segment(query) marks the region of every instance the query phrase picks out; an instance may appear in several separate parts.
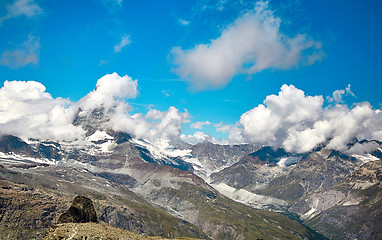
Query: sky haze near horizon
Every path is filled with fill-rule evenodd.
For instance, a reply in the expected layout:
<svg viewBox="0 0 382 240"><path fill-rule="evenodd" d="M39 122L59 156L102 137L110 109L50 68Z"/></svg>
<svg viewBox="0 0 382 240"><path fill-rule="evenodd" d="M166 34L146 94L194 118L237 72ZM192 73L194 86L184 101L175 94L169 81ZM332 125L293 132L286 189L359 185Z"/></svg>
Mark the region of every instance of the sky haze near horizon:
<svg viewBox="0 0 382 240"><path fill-rule="evenodd" d="M324 108L332 105L331 112L347 113L353 121L364 125L368 130L358 130L365 136L378 138L380 129L370 130L364 119L380 119L365 108L376 110L381 109L381 80L382 30L380 26L382 5L379 1L305 1L299 0L277 1L239 1L225 0L165 1L91 0L84 1L4 0L0 2L0 71L1 81L35 81L41 83L54 99L61 97L75 103L93 91L99 79L115 72L121 77L126 75L137 81L137 94L128 99L130 115L139 114L159 117L167 114L152 114L154 109L170 115L170 107L175 107L187 121L177 123L183 127L175 132L191 142L211 137L224 140L228 137L233 138L235 128L240 127L240 136L247 142L257 144L275 142L274 136L285 140L277 144L294 149L309 149L310 145L334 134L315 129L315 123L328 121L328 112ZM264 113L269 112L270 119L279 119L284 117L268 97L273 95L292 105L291 109L298 109L291 92L313 106L312 118L297 119L270 126L261 126L270 129L277 127L286 131L261 133L252 123L258 117L269 120ZM298 141L290 143L290 138L303 139L300 135L308 135L308 128L317 139L304 147ZM358 106L366 112L357 116L352 112ZM309 122L297 129L291 129L291 124ZM266 139L258 139L253 135L263 133ZM160 136L159 126L151 136ZM265 106L264 111L260 111L261 105Z"/></svg>

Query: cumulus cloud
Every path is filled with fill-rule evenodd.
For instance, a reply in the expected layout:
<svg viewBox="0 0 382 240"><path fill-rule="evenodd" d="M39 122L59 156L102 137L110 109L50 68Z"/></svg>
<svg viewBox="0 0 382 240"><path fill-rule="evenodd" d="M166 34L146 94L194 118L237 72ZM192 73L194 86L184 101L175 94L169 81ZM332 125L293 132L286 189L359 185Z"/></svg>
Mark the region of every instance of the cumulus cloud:
<svg viewBox="0 0 382 240"><path fill-rule="evenodd" d="M212 124L208 121L203 122L199 121L200 122L196 122L191 124L191 128L198 129L202 129L204 125L208 125Z"/></svg>
<svg viewBox="0 0 382 240"><path fill-rule="evenodd" d="M126 75L121 77L116 73L104 75L98 80L95 89L77 102L71 102L67 99L59 98L53 98L42 84L34 81L5 81L4 86L0 90L0 134L10 134L22 137L28 137L40 139L65 140L74 140L84 137L85 131L79 126L74 126L73 122L76 116L86 116L92 112L92 110L101 108L105 109L106 119L105 127L118 131L122 131L130 134L135 137L147 139L153 141L157 139L165 139L179 141L182 125L189 122L190 115L187 110L181 111L174 107L170 107L167 111L161 111L154 109L149 109L146 114L138 113L130 114L132 108L126 101L126 100L138 97L137 81Z"/></svg>
<svg viewBox="0 0 382 240"><path fill-rule="evenodd" d="M206 44L200 44L189 50L184 50L179 47L172 48L172 53L176 67L174 71L182 77L188 79L191 83L192 88L199 90L224 86L230 82L235 75L243 73L246 74L254 74L266 69L288 69L302 65L312 64L316 61L320 60L324 55L321 49L321 43L313 40L308 36L303 34L299 34L293 37L288 36L280 31L280 27L281 19L274 16L274 13L268 7L268 2L258 2L254 10L243 15L226 28L219 37Z"/></svg>
<svg viewBox="0 0 382 240"><path fill-rule="evenodd" d="M130 36L128 35L124 35L126 36L122 36L120 42L115 45L114 47L114 51L115 53L120 52L123 48L131 43Z"/></svg>
<svg viewBox="0 0 382 240"><path fill-rule="evenodd" d="M83 134L82 128L73 126L72 121L76 114L76 110L70 106L70 100L59 98L54 99L46 90L44 86L40 83L32 81L5 81L3 86L0 90L0 134L10 134L23 137L28 137L44 139L67 140L72 140L77 138Z"/></svg>
<svg viewBox="0 0 382 240"><path fill-rule="evenodd" d="M116 110L111 118L110 122L111 126L114 130L126 132L134 136L140 138L144 138L153 141L159 138L167 139L172 140L177 140L180 136L182 125L183 123L188 122L189 115L188 111L181 112L176 108L172 106L168 110L164 112L154 109L149 110L146 115L139 113L130 116L127 112Z"/></svg>
<svg viewBox="0 0 382 240"><path fill-rule="evenodd" d="M34 36L30 34L27 40L12 50L6 50L2 53L0 61L0 64L12 68L16 69L21 67L25 67L26 65L31 64L38 65L39 61L40 49L40 43L39 38Z"/></svg>
<svg viewBox="0 0 382 240"><path fill-rule="evenodd" d="M80 107L85 113L89 110L102 107L108 110L114 107L121 107L121 105L128 107L124 100L129 99L136 98L138 94L138 81L133 79L126 75L121 77L116 73L108 74L99 79L97 82L95 90L89 93L83 98L78 103Z"/></svg>
<svg viewBox="0 0 382 240"><path fill-rule="evenodd" d="M135 137L147 139L151 141L161 138L172 140L179 139L182 124L188 122L190 116L187 110L183 112L172 106L166 111L161 111L150 108L146 114L140 113L130 114L132 108L126 100L138 97L138 81L126 75L122 77L115 73L108 74L99 79L96 85L96 89L88 94L76 104L80 110L80 116L84 116L88 114L94 109L101 108L105 108L105 113L108 119L107 126L116 131L120 131L128 133Z"/></svg>
<svg viewBox="0 0 382 240"><path fill-rule="evenodd" d="M34 0L15 0L12 5L11 3L6 6L7 11L6 15L0 18L0 24L5 20L21 16L23 15L28 17L29 18L33 16L38 15L42 13L42 9L36 4Z"/></svg>
<svg viewBox="0 0 382 240"><path fill-rule="evenodd" d="M347 144L356 137L360 139L382 139L382 115L380 110L373 110L369 103L360 103L350 109L347 105L337 104L333 106L323 107L323 96L306 96L304 92L291 85L283 85L278 95L269 95L263 103L245 113L241 117L239 123L240 127L230 134L230 138L238 140L242 137L242 141L258 145L267 145L284 148L288 151L295 152L305 152L309 151L317 145L329 139L328 147L343 151L347 149Z"/></svg>

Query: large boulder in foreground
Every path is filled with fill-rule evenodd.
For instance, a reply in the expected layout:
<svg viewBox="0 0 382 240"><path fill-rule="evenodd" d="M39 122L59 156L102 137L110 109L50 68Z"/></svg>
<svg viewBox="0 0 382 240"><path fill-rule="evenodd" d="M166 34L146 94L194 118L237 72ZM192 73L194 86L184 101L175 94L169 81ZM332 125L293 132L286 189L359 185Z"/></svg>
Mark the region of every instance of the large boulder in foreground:
<svg viewBox="0 0 382 240"><path fill-rule="evenodd" d="M72 205L71 206L66 213L62 214L59 218L58 223L79 223L94 222L98 222L97 217L92 201L88 198L84 196L77 196L73 201Z"/></svg>

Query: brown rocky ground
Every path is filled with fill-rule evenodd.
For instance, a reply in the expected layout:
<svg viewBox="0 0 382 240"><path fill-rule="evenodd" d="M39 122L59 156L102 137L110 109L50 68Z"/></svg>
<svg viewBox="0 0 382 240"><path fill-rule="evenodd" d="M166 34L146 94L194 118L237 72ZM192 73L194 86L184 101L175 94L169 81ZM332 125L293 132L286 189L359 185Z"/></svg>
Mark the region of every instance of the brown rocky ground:
<svg viewBox="0 0 382 240"><path fill-rule="evenodd" d="M64 212L70 205L70 199L66 197L56 195L40 189L21 184L17 184L4 180L0 180L0 239L42 239L47 229L57 220L58 216Z"/></svg>
<svg viewBox="0 0 382 240"><path fill-rule="evenodd" d="M93 223L89 222L87 223L72 223L58 224L53 226L48 230L44 240L51 240L64 239L81 240L85 239L88 240L164 240L167 238L145 236L145 235L135 233L125 230L118 228L113 227L104 223ZM192 239L190 238L174 238L177 239Z"/></svg>

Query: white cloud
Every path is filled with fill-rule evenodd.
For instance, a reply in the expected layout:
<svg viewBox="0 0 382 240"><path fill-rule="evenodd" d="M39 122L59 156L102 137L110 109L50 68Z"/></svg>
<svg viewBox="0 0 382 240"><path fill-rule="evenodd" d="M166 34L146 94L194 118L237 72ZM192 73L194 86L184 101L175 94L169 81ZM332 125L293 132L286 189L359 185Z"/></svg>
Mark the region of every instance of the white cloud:
<svg viewBox="0 0 382 240"><path fill-rule="evenodd" d="M211 136L203 132L199 131L197 131L197 132L191 135L185 135L183 134L180 136L181 140L187 143L191 144L195 144L205 142L216 142L216 140Z"/></svg>
<svg viewBox="0 0 382 240"><path fill-rule="evenodd" d="M23 137L29 137L43 139L66 140L72 140L83 137L85 133L81 127L72 124L76 116L85 116L95 109L104 107L107 121L105 126L117 131L122 131L139 138L144 138L154 141L160 138L177 141L180 139L182 124L189 122L190 115L186 109L182 112L176 108L171 106L167 111L162 111L151 109L145 114L139 113L131 115L130 112L132 108L126 101L127 99L136 98L138 94L137 86L138 82L127 75L122 77L115 73L105 75L97 81L96 89L89 93L78 102L73 103L66 99L60 98L53 99L51 95L45 91L45 87L40 83L32 81L25 82L21 81L6 81L3 88L0 89L0 134L10 134Z"/></svg>
<svg viewBox="0 0 382 240"><path fill-rule="evenodd" d="M208 125L212 124L208 121L203 122L199 121L200 122L196 122L191 124L191 128L198 129L202 129L204 125Z"/></svg>
<svg viewBox="0 0 382 240"><path fill-rule="evenodd" d="M97 81L96 88L79 101L79 105L82 110L86 112L93 109L103 107L107 110L122 105L126 107L129 105L122 100L136 98L138 94L138 84L137 80L132 80L132 78L126 75L121 77L116 73L112 74L108 74L104 76Z"/></svg>
<svg viewBox="0 0 382 240"><path fill-rule="evenodd" d="M343 96L352 95L353 97L355 96L353 92L350 89L351 85L349 83L348 86L344 89L346 90L335 90L333 93L333 97L327 97L328 101L331 102L339 103L343 103Z"/></svg>
<svg viewBox="0 0 382 240"><path fill-rule="evenodd" d="M221 132L226 133L230 132L231 128L232 130L233 125L231 124L227 124L227 125L222 123L222 122L219 123L214 125L214 128L215 126L217 132Z"/></svg>
<svg viewBox="0 0 382 240"><path fill-rule="evenodd" d="M104 107L109 120L108 125L112 129L125 132L139 138L145 138L153 141L159 138L171 139L178 139L180 135L182 124L188 122L189 114L187 110L181 112L174 107L170 107L167 111L163 112L155 109L149 109L146 115L140 113L130 114L132 108L125 100L138 97L138 82L127 75L121 77L116 73L112 74L108 74L99 79L96 86L96 89L88 94L77 103L78 107L83 111L79 115L86 115L94 109Z"/></svg>
<svg viewBox="0 0 382 240"><path fill-rule="evenodd" d="M120 52L123 48L131 43L130 36L128 35L124 35L123 37L122 35L120 42L115 45L114 47L114 51L115 53Z"/></svg>
<svg viewBox="0 0 382 240"><path fill-rule="evenodd" d="M45 91L45 87L40 83L32 81L25 82L23 81L5 81L3 86L0 90L0 134L10 134L23 137L28 137L44 139L71 140L78 138L83 134L82 128L73 126L72 123L76 113L76 109L70 106L70 100L59 98L54 99L50 94Z"/></svg>
<svg viewBox="0 0 382 240"><path fill-rule="evenodd" d="M351 91L350 87L351 89L351 84L348 84L348 85L345 90L347 94L349 94L353 96L354 98L355 94Z"/></svg>
<svg viewBox="0 0 382 240"><path fill-rule="evenodd" d="M42 13L42 9L36 4L34 0L15 0L12 5L11 3L6 6L7 11L7 15L4 15L6 16L0 18L0 24L5 20L17 17L24 15L28 17L29 18L33 16L38 15Z"/></svg>
<svg viewBox="0 0 382 240"><path fill-rule="evenodd" d="M268 2L258 2L254 11L246 13L225 29L218 38L213 40L208 44L202 44L196 45L193 49L183 50L178 47L173 48L172 53L176 67L174 71L182 77L188 79L191 83L191 87L197 90L201 90L209 88L216 88L224 86L230 82L235 75L243 73L246 74L253 74L266 69L289 69L301 65L312 64L316 61L320 60L324 55L321 49L321 44L310 39L307 35L299 34L294 37L290 37L280 32L280 27L281 19L274 16L274 13L268 9Z"/></svg>
<svg viewBox="0 0 382 240"><path fill-rule="evenodd" d="M378 143L374 142L366 142L364 143L357 143L352 146L347 152L347 153L352 154L362 154L369 153L381 147L380 146Z"/></svg>
<svg viewBox="0 0 382 240"><path fill-rule="evenodd" d="M342 151L347 149L346 145L356 137L359 139L374 139L378 140L382 139L382 114L380 110L373 110L369 103L361 103L350 109L347 105L338 104L324 108L322 96L305 96L305 93L291 85L283 85L278 95L271 95L267 97L264 103L243 114L240 119L239 124L240 127L231 132L229 139L233 140L246 142L258 145L268 145L278 147L284 147L287 151L296 152L308 152L318 144L329 139L328 147Z"/></svg>
<svg viewBox="0 0 382 240"><path fill-rule="evenodd" d="M182 124L188 121L189 115L188 111L181 112L174 107L170 107L167 111L163 112L154 109L150 109L146 115L138 114L130 115L125 112L121 111L115 111L111 118L110 123L114 130L126 132L136 137L148 139L152 141L161 138L172 140L178 140L180 135Z"/></svg>
<svg viewBox="0 0 382 240"><path fill-rule="evenodd" d="M190 21L185 20L183 19L179 19L179 23L184 26L186 26L190 24Z"/></svg>
<svg viewBox="0 0 382 240"><path fill-rule="evenodd" d="M242 129L238 123L231 128L231 129L228 136L227 141L230 144L240 144L245 143L244 139L243 138L243 133Z"/></svg>
<svg viewBox="0 0 382 240"><path fill-rule="evenodd" d="M40 48L39 38L34 36L30 34L28 37L28 40L17 46L17 48L12 50L6 50L2 53L0 61L0 64L12 68L16 69L21 67L25 67L26 65L31 64L38 65L39 62Z"/></svg>
<svg viewBox="0 0 382 240"><path fill-rule="evenodd" d="M173 95L173 93L171 91L167 90L162 90L162 92L165 97L169 97Z"/></svg>

